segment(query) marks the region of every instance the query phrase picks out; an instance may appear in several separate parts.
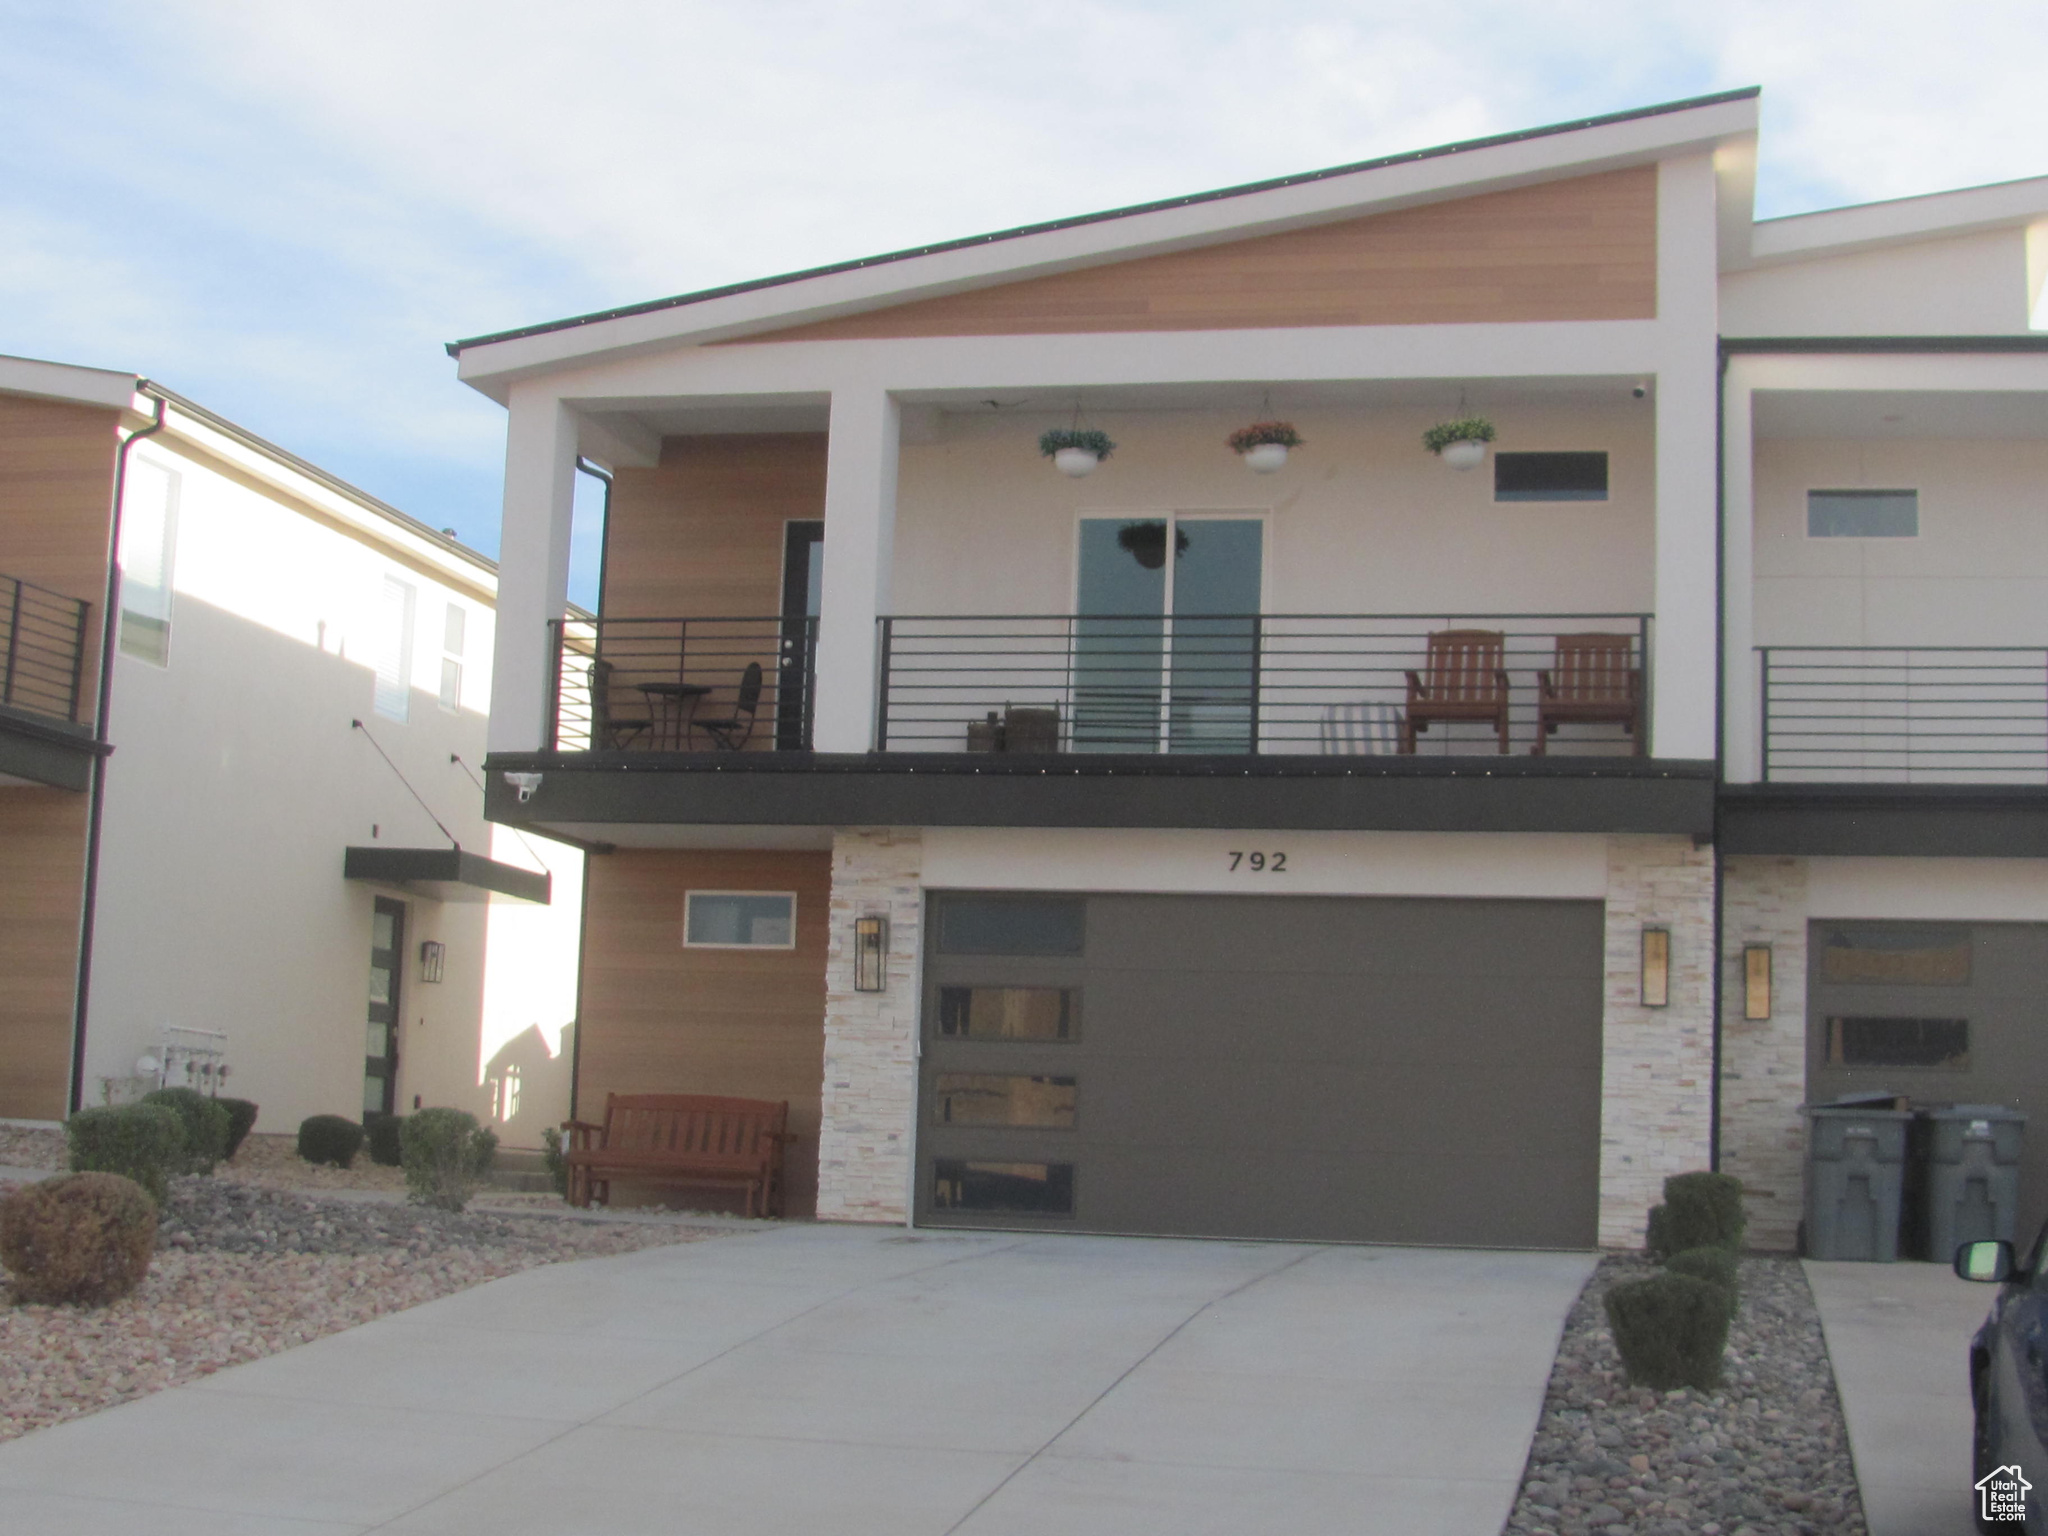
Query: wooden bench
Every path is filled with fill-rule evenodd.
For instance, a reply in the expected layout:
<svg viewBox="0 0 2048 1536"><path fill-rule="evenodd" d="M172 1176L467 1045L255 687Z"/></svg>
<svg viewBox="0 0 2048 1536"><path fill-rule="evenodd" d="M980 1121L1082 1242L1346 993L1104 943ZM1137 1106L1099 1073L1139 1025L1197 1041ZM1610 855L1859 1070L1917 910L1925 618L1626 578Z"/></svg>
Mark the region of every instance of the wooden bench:
<svg viewBox="0 0 2048 1536"><path fill-rule="evenodd" d="M561 1127L568 1135L569 1201L580 1208L589 1206L593 1196L607 1205L613 1178L642 1179L650 1182L731 1186L745 1189L748 1215L782 1215L784 1147L795 1138L787 1133L788 1102L677 1094L609 1094L602 1124L571 1120Z"/></svg>

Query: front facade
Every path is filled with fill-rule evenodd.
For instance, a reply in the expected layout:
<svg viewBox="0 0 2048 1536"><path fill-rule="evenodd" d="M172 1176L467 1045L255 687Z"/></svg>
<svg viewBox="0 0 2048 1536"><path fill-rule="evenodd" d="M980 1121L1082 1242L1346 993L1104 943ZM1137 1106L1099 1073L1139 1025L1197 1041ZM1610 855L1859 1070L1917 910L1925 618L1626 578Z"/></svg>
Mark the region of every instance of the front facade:
<svg viewBox="0 0 2048 1536"><path fill-rule="evenodd" d="M793 1202L834 1218L1070 1230L1572 1247L1636 1242L1666 1174L1716 1164L1743 1175L1759 1240L1789 1246L1800 1218L1801 1102L1881 1077L1920 1098L1955 1098L2033 1047L2023 992L2047 898L2048 725L2028 468L2048 435L2048 360L2027 330L2048 190L2035 183L1760 226L1751 218L1755 96L1742 92L840 267L458 344L462 374L511 413L488 813L590 845L579 1112L632 1088L790 1099ZM568 501L579 456L611 475L602 611L588 620L565 605ZM1476 414L1498 428L1484 464L1461 473L1420 446L1425 428ZM1303 439L1274 473L1253 473L1223 442L1236 427L1279 417ZM1106 432L1115 451L1085 478L1060 474L1037 451L1046 429ZM1912 674L1910 741L1886 735L1900 667ZM1761 948L1774 983L1766 1007L1734 981ZM1971 646L1962 670L1925 674L1920 648Z"/></svg>
<svg viewBox="0 0 2048 1536"><path fill-rule="evenodd" d="M478 780L484 753L497 574L490 562L180 398L132 375L0 359L1 568L20 583L22 619L0 629L12 707L0 707L6 916L0 1115L44 1121L171 1082L257 1101L260 1131L289 1132L308 1114L403 1111L429 1102L473 1109L521 1145L567 1111L580 855L487 824ZM113 660L104 692L97 671L103 647Z"/></svg>

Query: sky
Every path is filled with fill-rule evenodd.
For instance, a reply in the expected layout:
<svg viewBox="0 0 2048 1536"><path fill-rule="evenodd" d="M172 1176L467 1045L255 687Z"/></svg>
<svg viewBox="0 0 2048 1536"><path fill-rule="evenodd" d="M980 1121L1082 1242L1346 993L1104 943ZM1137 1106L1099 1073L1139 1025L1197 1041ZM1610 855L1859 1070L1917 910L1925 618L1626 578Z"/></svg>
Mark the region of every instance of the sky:
<svg viewBox="0 0 2048 1536"><path fill-rule="evenodd" d="M2048 173L2048 97L2039 70L2048 10L2039 0L1721 0L1461 0L1460 4L1110 0L555 0L154 0L0 0L0 352L137 372L167 385L487 553L496 553L504 426L501 408L456 382L448 340L923 243L1748 85L1763 86L1758 210L1765 217ZM576 588L591 588L591 523L580 517Z"/></svg>

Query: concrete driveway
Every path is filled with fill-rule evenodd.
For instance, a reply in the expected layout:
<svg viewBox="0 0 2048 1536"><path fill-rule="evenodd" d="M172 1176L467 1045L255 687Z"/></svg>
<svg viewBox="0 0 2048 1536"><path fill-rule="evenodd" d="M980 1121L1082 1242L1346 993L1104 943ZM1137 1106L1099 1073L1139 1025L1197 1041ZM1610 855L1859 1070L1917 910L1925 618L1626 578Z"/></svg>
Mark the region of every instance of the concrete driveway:
<svg viewBox="0 0 2048 1536"><path fill-rule="evenodd" d="M148 1530L152 1536L282 1536L302 1532L533 1533L965 1536L1290 1532L1290 1536L1496 1536L1519 1481L1564 1315L1591 1268L1592 1256L788 1226L518 1275L0 1447L0 1501L10 1524L50 1535Z"/></svg>

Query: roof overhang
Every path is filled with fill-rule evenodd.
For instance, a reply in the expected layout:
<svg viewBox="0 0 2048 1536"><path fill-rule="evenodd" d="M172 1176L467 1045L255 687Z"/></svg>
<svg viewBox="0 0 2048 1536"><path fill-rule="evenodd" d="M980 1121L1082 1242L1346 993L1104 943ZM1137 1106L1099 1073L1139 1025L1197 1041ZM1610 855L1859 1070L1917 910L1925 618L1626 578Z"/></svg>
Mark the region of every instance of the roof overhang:
<svg viewBox="0 0 2048 1536"><path fill-rule="evenodd" d="M1747 259L1732 264L1737 267L1762 266L1849 254L1882 247L1953 238L2000 229L2022 230L2048 218L2048 177L2035 177L1971 188L1877 202L1759 221L1754 227Z"/></svg>
<svg viewBox="0 0 2048 1536"><path fill-rule="evenodd" d="M494 860L459 849L352 846L345 849L344 878L393 887L441 901L484 901L497 894L544 905L550 902L552 876Z"/></svg>
<svg viewBox="0 0 2048 1536"><path fill-rule="evenodd" d="M1717 841L1723 853L1790 856L2048 858L2048 788L2031 786L1911 785L1772 785L1726 785L1720 793Z"/></svg>
<svg viewBox="0 0 2048 1536"><path fill-rule="evenodd" d="M123 412L134 409L134 396L140 380L132 374L0 354L0 392L78 405L97 406Z"/></svg>

